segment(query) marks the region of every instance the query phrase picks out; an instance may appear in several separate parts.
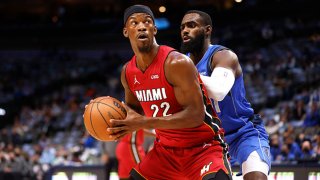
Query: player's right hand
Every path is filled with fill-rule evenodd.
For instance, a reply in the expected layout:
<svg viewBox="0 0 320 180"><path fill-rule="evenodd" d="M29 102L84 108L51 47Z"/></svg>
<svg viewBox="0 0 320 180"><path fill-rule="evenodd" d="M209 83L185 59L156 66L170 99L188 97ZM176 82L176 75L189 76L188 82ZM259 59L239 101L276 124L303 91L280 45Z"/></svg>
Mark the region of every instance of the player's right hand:
<svg viewBox="0 0 320 180"><path fill-rule="evenodd" d="M143 116L135 111L124 103L123 104L124 108L125 107L127 114L126 118L122 120L112 119L110 119L110 123L111 127L106 130L110 132L110 134L111 138L116 140L120 139L126 135L126 134L131 133L140 129L143 129L145 124L144 117L146 116Z"/></svg>

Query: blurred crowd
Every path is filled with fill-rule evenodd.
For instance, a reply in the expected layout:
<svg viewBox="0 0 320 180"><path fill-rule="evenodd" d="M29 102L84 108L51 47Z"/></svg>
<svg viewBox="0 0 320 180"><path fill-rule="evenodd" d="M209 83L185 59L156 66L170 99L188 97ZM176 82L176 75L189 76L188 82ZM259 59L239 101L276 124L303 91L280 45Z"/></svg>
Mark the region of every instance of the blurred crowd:
<svg viewBox="0 0 320 180"><path fill-rule="evenodd" d="M20 58L9 56L4 52L0 53L2 65L0 67L0 105L4 104L13 109L13 122L0 129L0 172L21 172L25 178L41 179L52 166L59 165L88 165L99 164L104 165L114 160L115 142L101 142L94 139L86 133L83 123L83 114L85 105L93 98L108 95L123 100L123 95L120 80L120 69L122 64L128 60L123 58L118 54L104 53L100 56L83 57L76 51L70 51L59 49L32 51ZM274 32L271 25L260 26L261 37L267 41L272 40L267 46L255 47L236 46L232 49L238 54L244 72L248 99L255 108L256 112L261 114L270 137L272 161L274 164L307 162L312 163L320 163L320 47L320 38L315 35L292 38L273 39L278 32ZM226 33L230 30L230 34L220 38L220 42L228 42L236 31L225 28ZM288 27L299 30L300 26L294 27L291 22L287 22Z"/></svg>

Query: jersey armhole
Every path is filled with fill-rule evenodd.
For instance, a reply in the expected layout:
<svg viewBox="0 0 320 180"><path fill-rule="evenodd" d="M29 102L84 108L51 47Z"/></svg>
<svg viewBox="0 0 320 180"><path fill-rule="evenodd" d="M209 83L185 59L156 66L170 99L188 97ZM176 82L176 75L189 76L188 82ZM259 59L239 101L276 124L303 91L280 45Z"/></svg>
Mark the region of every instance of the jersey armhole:
<svg viewBox="0 0 320 180"><path fill-rule="evenodd" d="M222 46L221 46L215 50L210 57L210 61L208 61L208 69L210 69L211 73L213 72L212 61L213 57L215 54L216 53L219 51L226 50L231 50L232 52L232 50L226 47ZM211 77L211 74L210 75Z"/></svg>

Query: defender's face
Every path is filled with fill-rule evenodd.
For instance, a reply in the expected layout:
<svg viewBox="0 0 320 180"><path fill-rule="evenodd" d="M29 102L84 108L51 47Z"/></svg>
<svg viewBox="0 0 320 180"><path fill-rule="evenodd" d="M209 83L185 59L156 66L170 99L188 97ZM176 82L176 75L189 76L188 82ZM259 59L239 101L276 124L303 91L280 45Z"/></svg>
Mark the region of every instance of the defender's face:
<svg viewBox="0 0 320 180"><path fill-rule="evenodd" d="M140 51L144 52L149 50L153 43L154 38L155 34L156 36L157 30L151 17L151 16L145 13L134 13L129 17L123 30L124 37L128 37L133 48L135 47L139 49Z"/></svg>
<svg viewBox="0 0 320 180"><path fill-rule="evenodd" d="M197 39L198 36L201 36L201 33L204 33L204 29L202 25L200 20L200 16L196 13L189 13L191 14L187 14L184 16L180 26L180 33L183 45L184 44L188 44L196 39Z"/></svg>
<svg viewBox="0 0 320 180"><path fill-rule="evenodd" d="M199 15L196 13L191 13L185 15L181 23L180 29L181 31L181 38L182 40L180 49L182 53L193 53L200 52L204 46L205 38L206 38L205 31L205 27L202 22Z"/></svg>

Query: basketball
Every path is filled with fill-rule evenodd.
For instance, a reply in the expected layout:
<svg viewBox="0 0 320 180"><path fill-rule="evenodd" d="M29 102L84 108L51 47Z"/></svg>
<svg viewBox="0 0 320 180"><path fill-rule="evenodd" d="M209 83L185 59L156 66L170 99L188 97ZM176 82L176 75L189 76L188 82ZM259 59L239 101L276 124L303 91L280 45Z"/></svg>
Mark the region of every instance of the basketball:
<svg viewBox="0 0 320 180"><path fill-rule="evenodd" d="M86 129L91 136L92 136L96 139L102 141L111 141L115 139L110 139L109 134L107 130L108 127L110 127L110 119L125 119L126 115L126 111L124 107L120 101L112 97L108 96L102 96L104 97L99 97L93 100L89 103L85 109L84 114L84 124Z"/></svg>

